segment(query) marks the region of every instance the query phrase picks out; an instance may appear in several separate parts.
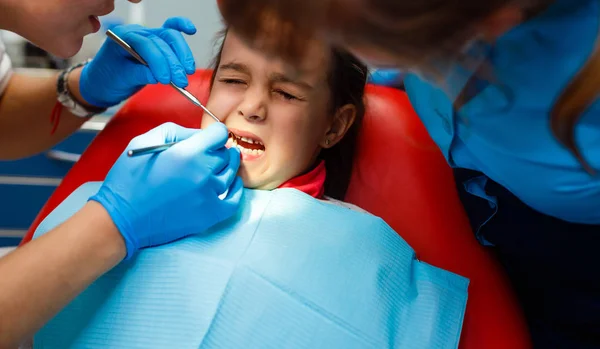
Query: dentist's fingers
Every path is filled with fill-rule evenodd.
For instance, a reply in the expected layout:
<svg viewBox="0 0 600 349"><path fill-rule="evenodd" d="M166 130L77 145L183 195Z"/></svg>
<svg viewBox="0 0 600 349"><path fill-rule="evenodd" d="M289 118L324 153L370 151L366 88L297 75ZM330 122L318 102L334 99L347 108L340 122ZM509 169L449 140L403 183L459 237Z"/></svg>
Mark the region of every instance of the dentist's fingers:
<svg viewBox="0 0 600 349"><path fill-rule="evenodd" d="M187 77L186 70L180 61L177 55L169 45L160 37L156 35L151 35L149 37L162 53L167 62L169 71L170 79L176 85L183 88L188 85L188 81Z"/></svg>
<svg viewBox="0 0 600 349"><path fill-rule="evenodd" d="M203 129L201 133L198 137L194 137L194 142L192 146L200 147L203 149L217 150L225 147L225 145L229 137L229 132L225 125L221 123L214 123Z"/></svg>
<svg viewBox="0 0 600 349"><path fill-rule="evenodd" d="M228 217L235 213L238 209L243 196L244 187L242 179L237 175L232 185L229 189L226 197L221 200L222 205L221 209L226 216Z"/></svg>
<svg viewBox="0 0 600 349"><path fill-rule="evenodd" d="M126 40L129 44L148 64L148 68L156 80L162 84L168 84L171 80L171 68L169 62L159 47L155 43L153 39L156 36L152 34L145 36L135 32L129 32L123 40Z"/></svg>
<svg viewBox="0 0 600 349"><path fill-rule="evenodd" d="M127 149L143 147L163 144L181 141L187 139L200 131L199 129L187 128L171 122L167 122L147 132L132 139L127 148Z"/></svg>
<svg viewBox="0 0 600 349"><path fill-rule="evenodd" d="M216 183L215 187L218 195L220 195L225 192L230 188L236 177L240 166L241 157L238 149L232 148L227 150L228 156L228 160L227 164L220 172L215 174Z"/></svg>
<svg viewBox="0 0 600 349"><path fill-rule="evenodd" d="M183 36L179 31L172 29L161 30L158 36L170 47L177 57L180 63L184 68L187 74L193 74L195 71L195 62L192 51Z"/></svg>
<svg viewBox="0 0 600 349"><path fill-rule="evenodd" d="M196 27L190 19L185 17L171 17L166 20L162 27L169 29L173 29L184 33L188 35L192 35L196 33L197 30Z"/></svg>

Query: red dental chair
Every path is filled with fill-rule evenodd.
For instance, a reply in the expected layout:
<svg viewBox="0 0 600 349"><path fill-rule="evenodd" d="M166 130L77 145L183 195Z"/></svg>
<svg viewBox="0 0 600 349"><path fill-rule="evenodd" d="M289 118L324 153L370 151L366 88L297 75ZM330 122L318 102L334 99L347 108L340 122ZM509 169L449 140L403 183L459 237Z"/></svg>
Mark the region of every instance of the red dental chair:
<svg viewBox="0 0 600 349"><path fill-rule="evenodd" d="M470 278L469 296L460 345L460 349L526 349L531 347L526 325L507 281L489 253L474 238L456 192L451 170L410 105L405 93L391 88L369 85L367 91L367 112L361 136L358 157L346 201L353 203L385 219L415 250L420 260ZM98 136L68 174L41 211L22 242L27 243L42 220L73 191L85 182L103 180L111 166L132 138L168 121L189 127L199 127L203 110L192 105L169 86L154 85L147 87L131 98ZM188 90L202 100L207 101L211 71L198 71L190 80Z"/></svg>

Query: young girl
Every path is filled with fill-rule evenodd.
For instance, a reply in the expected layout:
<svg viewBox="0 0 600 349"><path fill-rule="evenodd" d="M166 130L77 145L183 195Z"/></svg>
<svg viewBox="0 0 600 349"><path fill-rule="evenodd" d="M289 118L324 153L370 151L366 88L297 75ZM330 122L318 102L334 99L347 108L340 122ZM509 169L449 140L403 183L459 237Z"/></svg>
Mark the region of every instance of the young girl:
<svg viewBox="0 0 600 349"><path fill-rule="evenodd" d="M240 210L236 216L208 230L171 244L144 250L95 282L35 335L34 346L41 348L130 348L134 347L155 348L380 348L385 347L454 348L458 346L466 301L468 280L416 260L413 250L381 219L330 198L342 199L349 183L355 142L364 112L363 97L367 69L349 54L314 41L299 61L293 64L276 57L268 57L244 44L234 30L226 34L216 62L208 106L227 126L232 133L227 146L240 148L242 162L239 173L246 188ZM98 190L98 183L87 183L72 194L38 228L36 238L66 218ZM208 128L213 119L204 115L201 126Z"/></svg>
<svg viewBox="0 0 600 349"><path fill-rule="evenodd" d="M231 132L228 146L236 146L241 150L242 161L239 174L243 180L246 188L271 190L280 187L290 179L311 171L324 181L323 185L315 186L313 196L321 199L324 195L341 200L345 195L349 182L357 137L365 110L363 97L367 76L367 68L351 55L341 50L330 50L324 44L315 41L305 54L307 58L295 67L280 59L267 59L261 52L250 48L242 42L234 31L223 34L223 44L213 63L214 69L209 100L206 106L220 118ZM205 114L201 125L204 129L215 121Z"/></svg>

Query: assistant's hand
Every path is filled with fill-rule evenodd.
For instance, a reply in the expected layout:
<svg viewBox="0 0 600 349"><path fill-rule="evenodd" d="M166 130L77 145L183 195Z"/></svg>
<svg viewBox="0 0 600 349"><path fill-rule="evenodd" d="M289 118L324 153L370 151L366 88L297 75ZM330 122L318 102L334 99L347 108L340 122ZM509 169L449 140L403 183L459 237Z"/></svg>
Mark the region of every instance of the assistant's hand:
<svg viewBox="0 0 600 349"><path fill-rule="evenodd" d="M117 104L126 99L146 85L158 83L167 84L173 81L178 87L184 87L188 85L187 75L195 72L195 62L191 51L182 34L192 35L197 31L191 20L180 17L174 17L167 20L161 28L150 29L137 25L129 25L117 26L112 30L135 50L148 64L148 67L140 63L111 39L107 39L93 60L83 68L79 84L82 97L90 104L99 107L109 107Z"/></svg>
<svg viewBox="0 0 600 349"><path fill-rule="evenodd" d="M228 149L224 147L228 137L228 131L224 125L216 123L203 130L188 129L168 122L132 140L127 149L151 146L176 141L182 141L161 153L136 157L128 157L125 151L111 169L98 193L90 199L99 202L109 213L124 239L127 247L127 258L131 257L138 249L163 244L197 233L201 233L211 226L228 218L236 212L243 193L243 184L237 173L240 163L240 152L234 148ZM218 196L226 192L226 197L221 200Z"/></svg>

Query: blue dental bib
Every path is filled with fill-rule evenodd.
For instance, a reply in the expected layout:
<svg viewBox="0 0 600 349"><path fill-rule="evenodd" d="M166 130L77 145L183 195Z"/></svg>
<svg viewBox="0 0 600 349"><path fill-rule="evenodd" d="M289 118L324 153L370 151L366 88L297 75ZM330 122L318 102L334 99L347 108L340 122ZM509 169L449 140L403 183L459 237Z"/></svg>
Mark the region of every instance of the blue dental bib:
<svg viewBox="0 0 600 349"><path fill-rule="evenodd" d="M34 348L178 348L344 348L457 348L467 299L468 280L417 260L411 247L380 218L317 200L295 189L280 189L272 191L246 190L237 215L203 233L166 245L143 250L130 261L125 261L97 280L38 332L34 339ZM85 183L46 218L35 233L36 238L63 222L84 205L88 198L97 192L101 183Z"/></svg>

